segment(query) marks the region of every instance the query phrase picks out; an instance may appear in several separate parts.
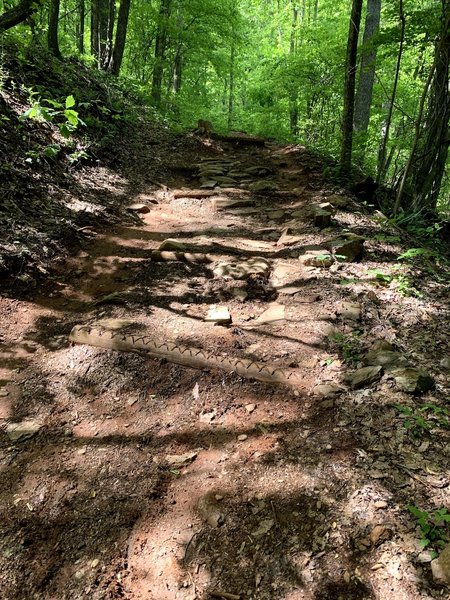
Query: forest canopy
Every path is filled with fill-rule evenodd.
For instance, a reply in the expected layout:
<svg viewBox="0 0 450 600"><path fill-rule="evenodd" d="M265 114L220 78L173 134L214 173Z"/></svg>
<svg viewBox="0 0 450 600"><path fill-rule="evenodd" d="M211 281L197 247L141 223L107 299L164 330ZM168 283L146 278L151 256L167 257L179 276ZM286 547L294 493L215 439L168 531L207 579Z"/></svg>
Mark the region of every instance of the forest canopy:
<svg viewBox="0 0 450 600"><path fill-rule="evenodd" d="M122 81L124 87L154 109L155 113L179 129L194 127L198 119L211 120L216 131L238 130L302 144L337 158L336 176L370 175L385 192L389 211L419 215L444 216L449 210L448 152L450 107L448 73L450 46L450 0L315 0L189 0L87 0L9 1L4 1L0 24L2 45L15 43L29 60L36 46L44 47L62 62L75 58Z"/></svg>

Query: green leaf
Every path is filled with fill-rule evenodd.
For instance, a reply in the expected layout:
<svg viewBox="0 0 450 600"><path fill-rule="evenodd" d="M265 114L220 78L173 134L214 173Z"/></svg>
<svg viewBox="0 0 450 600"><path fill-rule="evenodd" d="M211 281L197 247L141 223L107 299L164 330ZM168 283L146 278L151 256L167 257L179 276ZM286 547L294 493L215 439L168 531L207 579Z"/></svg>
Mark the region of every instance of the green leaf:
<svg viewBox="0 0 450 600"><path fill-rule="evenodd" d="M67 96L65 103L66 110L67 109L68 109L74 106L75 106L75 100L72 94L71 96Z"/></svg>
<svg viewBox="0 0 450 600"><path fill-rule="evenodd" d="M78 114L75 110L68 109L64 111L64 115L70 124L74 126L75 128L78 124Z"/></svg>
<svg viewBox="0 0 450 600"><path fill-rule="evenodd" d="M68 128L66 124L63 124L59 125L60 132L63 137L67 139L70 138L71 132L69 128Z"/></svg>
<svg viewBox="0 0 450 600"><path fill-rule="evenodd" d="M47 146L44 150L44 155L47 157L53 158L53 157L57 156L61 149L60 145L58 144L54 144Z"/></svg>

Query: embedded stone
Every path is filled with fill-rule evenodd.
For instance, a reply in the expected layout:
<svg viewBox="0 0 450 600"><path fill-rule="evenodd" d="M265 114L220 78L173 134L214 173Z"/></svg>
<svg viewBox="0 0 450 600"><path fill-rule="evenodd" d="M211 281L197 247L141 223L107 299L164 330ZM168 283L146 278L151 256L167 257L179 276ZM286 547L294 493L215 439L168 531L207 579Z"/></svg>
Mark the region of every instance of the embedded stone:
<svg viewBox="0 0 450 600"><path fill-rule="evenodd" d="M276 191L280 188L274 183L270 181L258 181L249 185L249 189L255 192L265 192Z"/></svg>
<svg viewBox="0 0 450 600"><path fill-rule="evenodd" d="M247 261L231 262L224 261L217 264L213 271L216 276L235 279L245 279L252 275L260 275L264 277L268 276L270 269L270 265L264 258L254 258Z"/></svg>
<svg viewBox="0 0 450 600"><path fill-rule="evenodd" d="M393 351L385 350L370 350L365 356L363 360L366 365L379 365L383 366L387 371L394 368L405 367L408 365L408 361L401 353Z"/></svg>
<svg viewBox="0 0 450 600"><path fill-rule="evenodd" d="M438 557L431 561L431 568L433 577L436 583L444 584L450 587L450 544L447 544Z"/></svg>
<svg viewBox="0 0 450 600"><path fill-rule="evenodd" d="M313 393L324 398L332 398L338 394L342 393L346 390L343 387L332 383L326 384L319 384L313 388Z"/></svg>
<svg viewBox="0 0 450 600"><path fill-rule="evenodd" d="M391 372L391 374L395 381L397 388L402 391L416 395L419 395L435 388L435 381L428 373L420 369L414 368L404 368L400 369L397 369Z"/></svg>
<svg viewBox="0 0 450 600"><path fill-rule="evenodd" d="M328 202L333 206L337 208L344 208L348 206L350 202L350 199L344 196L340 195L332 195L327 198Z"/></svg>
<svg viewBox="0 0 450 600"><path fill-rule="evenodd" d="M285 319L285 306L277 303L273 303L270 307L261 314L255 321L256 324L269 324L280 321Z"/></svg>
<svg viewBox="0 0 450 600"><path fill-rule="evenodd" d="M37 434L42 427L42 424L32 420L27 420L21 422L8 424L6 428L6 433L9 439L14 442L18 441L22 441L30 438Z"/></svg>
<svg viewBox="0 0 450 600"><path fill-rule="evenodd" d="M350 385L352 389L356 390L361 388L370 386L381 378L383 369L381 365L371 366L361 368L357 370L353 373L346 376L345 379Z"/></svg>
<svg viewBox="0 0 450 600"><path fill-rule="evenodd" d="M364 250L364 239L359 236L350 235L346 236L343 235L328 242L325 245L330 252L340 261L344 261L352 262L361 256Z"/></svg>
<svg viewBox="0 0 450 600"><path fill-rule="evenodd" d="M360 304L356 303L348 302L343 302L341 307L339 310L339 314L345 319L353 321L359 321L361 318L361 308Z"/></svg>
<svg viewBox="0 0 450 600"><path fill-rule="evenodd" d="M218 324L226 324L231 323L232 320L228 308L224 306L211 306L208 310L207 314L204 321L211 322Z"/></svg>
<svg viewBox="0 0 450 600"><path fill-rule="evenodd" d="M145 214L150 212L150 207L143 203L135 203L128 206L127 206L126 210L129 212L137 213L141 214Z"/></svg>
<svg viewBox="0 0 450 600"><path fill-rule="evenodd" d="M303 255L299 257L302 264L306 266L320 267L324 268L329 267L333 264L333 258L329 251L325 250L310 250Z"/></svg>
<svg viewBox="0 0 450 600"><path fill-rule="evenodd" d="M186 245L183 243L173 239L168 238L161 243L158 248L159 251L179 251L184 252L186 249Z"/></svg>

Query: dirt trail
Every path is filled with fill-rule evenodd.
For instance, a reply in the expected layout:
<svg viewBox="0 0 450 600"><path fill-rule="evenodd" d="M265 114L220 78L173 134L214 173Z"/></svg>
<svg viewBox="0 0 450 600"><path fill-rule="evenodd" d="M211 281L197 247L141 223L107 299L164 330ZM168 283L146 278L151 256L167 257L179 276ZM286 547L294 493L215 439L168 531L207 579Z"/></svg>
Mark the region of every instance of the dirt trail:
<svg viewBox="0 0 450 600"><path fill-rule="evenodd" d="M432 582L428 558L421 557L415 524L404 515L408 502L448 505L448 429L433 431L433 441L410 437L394 404L411 405L411 396L396 389L389 376L354 391L342 379L358 365L373 341L386 338L407 353L419 314L429 336L441 342L440 353L445 355L444 301L439 298L400 298L394 289L376 286L367 273L387 260L396 242L375 240L381 229L351 198L335 197L330 226L320 230L315 214L335 190L323 188L318 161L299 147L222 146L185 157L167 176L165 192L150 185L129 201L144 202L151 210L113 231L99 232L43 291L28 300L2 299L0 416L4 425L0 440L1 492L0 588L3 600L35 599L116 598L156 600L222 598L261 599L421 599L440 597L441 589ZM301 372L301 389L271 386L217 370L201 371L145 357L68 343L68 335L74 325L101 322L117 327L133 323L159 340L202 349L218 357L250 359ZM365 237L365 253L358 262L340 261L339 247L331 254L325 249L345 231ZM204 170L203 186L213 186L212 180L235 190L207 198L186 197L172 190L199 188L198 170ZM210 255L212 262L152 260L152 253L166 239L165 250ZM449 389L443 368L433 371L438 386L420 401L440 403ZM232 322L217 326L205 317L216 306L227 307ZM414 347L413 358L426 367L420 347ZM10 424L20 423L16 439Z"/></svg>

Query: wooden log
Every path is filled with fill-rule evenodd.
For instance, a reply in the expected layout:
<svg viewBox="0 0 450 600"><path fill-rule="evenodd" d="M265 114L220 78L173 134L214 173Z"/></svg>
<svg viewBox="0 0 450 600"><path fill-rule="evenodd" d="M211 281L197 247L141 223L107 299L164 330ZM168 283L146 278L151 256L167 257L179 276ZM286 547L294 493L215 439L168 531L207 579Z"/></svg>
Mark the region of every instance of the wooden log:
<svg viewBox="0 0 450 600"><path fill-rule="evenodd" d="M69 340L78 344L84 344L113 350L138 353L154 358L165 359L170 362L195 369L217 369L238 374L243 377L269 383L287 385L293 387L302 387L302 379L299 371L281 369L273 365L261 363L246 359L218 356L209 352L195 348L179 345L175 343L158 340L141 333L126 333L121 330L110 330L97 325L78 325L73 328L69 336Z"/></svg>

